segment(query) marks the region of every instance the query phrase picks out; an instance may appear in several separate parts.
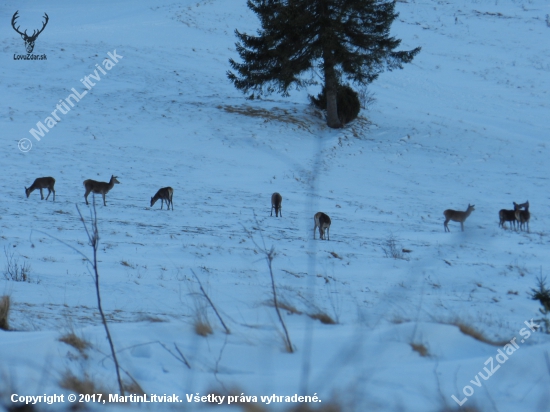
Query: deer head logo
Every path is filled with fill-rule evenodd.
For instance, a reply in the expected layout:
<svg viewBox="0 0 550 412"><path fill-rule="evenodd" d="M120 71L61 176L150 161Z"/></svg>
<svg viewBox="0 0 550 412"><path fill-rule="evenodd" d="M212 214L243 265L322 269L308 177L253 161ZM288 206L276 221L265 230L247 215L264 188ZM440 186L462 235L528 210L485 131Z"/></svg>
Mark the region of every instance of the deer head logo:
<svg viewBox="0 0 550 412"><path fill-rule="evenodd" d="M34 30L31 36L27 35L27 29L23 33L19 29L20 25L16 27L16 20L19 16L18 15L18 11L16 11L13 16L11 21L13 29L19 34L20 34L25 43L25 47L28 54L32 53L34 48L35 42L39 34L43 31L47 24L49 19L48 14L44 13L45 20L41 29L39 30Z"/></svg>

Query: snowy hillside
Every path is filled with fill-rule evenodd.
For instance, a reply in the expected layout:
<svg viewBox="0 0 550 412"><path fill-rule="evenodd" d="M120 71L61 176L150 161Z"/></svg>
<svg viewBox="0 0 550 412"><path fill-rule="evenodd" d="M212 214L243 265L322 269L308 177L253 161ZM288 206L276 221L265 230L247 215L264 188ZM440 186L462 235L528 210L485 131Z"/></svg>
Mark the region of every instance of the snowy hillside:
<svg viewBox="0 0 550 412"><path fill-rule="evenodd" d="M393 32L407 51L420 45L423 51L403 70L383 74L369 89L377 100L354 122L339 130L328 129L320 114L308 104L307 94L318 93L318 89L294 91L288 99L275 95L249 101L227 81L228 58L236 58L234 30L253 33L259 23L243 1L217 0L86 2L10 2L0 5L2 62L0 72L2 178L0 210L0 296L10 296L9 331L0 331L0 408L19 406L19 396L63 395L64 402L36 404L37 410L70 410L69 393L104 393L100 405L87 402L89 410L129 410L122 405L102 401L119 391L115 371L98 308L92 272L81 254L93 256L76 205L90 226L90 207L84 203L84 179L107 181L114 174L120 182L106 196L107 206L96 196L100 240L98 259L102 302L129 394L176 395L182 403L130 403L131 410L211 410L212 403L196 402L193 396L225 396L221 410L236 410L226 396L242 395L263 411L288 411L297 404L285 401L284 396L310 396L323 402L308 404L315 410L335 402L344 411L443 411L469 407L477 411L550 411L550 335L529 329L530 319L541 319L540 304L528 294L550 270L550 183L548 172L550 117L550 4L544 0L399 1ZM24 42L9 24L17 9L21 28L40 28L46 12L50 21L36 41L34 52L47 60L14 60L14 55L25 54ZM499 228L498 211L529 200L530 232ZM26 198L24 188L43 175L55 177L56 200L41 201L38 189ZM267 253L273 248L272 268L280 305L294 352L285 351L284 333L274 307ZM320 210L331 216L330 241L313 240L313 215ZM469 203L476 206L460 232L460 223L449 222L450 234L443 231L444 209L466 210ZM152 196L165 185L174 188L174 211L149 206ZM282 217L270 217L271 193L282 193ZM77 91L74 107L64 113L55 107ZM25 269L27 282L10 279L13 264ZM229 329L228 334L207 301L193 271ZM213 332L204 337L195 333L197 323L210 324ZM65 342L73 334L87 346L80 350ZM40 128L39 141L29 132Z"/></svg>

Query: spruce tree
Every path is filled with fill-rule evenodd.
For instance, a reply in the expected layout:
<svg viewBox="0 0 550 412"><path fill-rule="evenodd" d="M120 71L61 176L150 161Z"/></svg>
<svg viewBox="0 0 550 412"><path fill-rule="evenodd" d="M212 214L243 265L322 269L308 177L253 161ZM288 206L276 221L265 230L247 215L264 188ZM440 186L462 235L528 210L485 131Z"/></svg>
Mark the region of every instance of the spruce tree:
<svg viewBox="0 0 550 412"><path fill-rule="evenodd" d="M395 1L371 0L248 0L247 5L260 19L261 27L255 37L235 30L237 38L236 49L243 62L239 64L230 58L230 64L235 73L229 70L227 74L236 88L244 92L255 91L261 95L276 92L286 97L291 86L298 88L317 83L312 76L306 79L305 74L317 70L322 74L324 88L326 95L327 125L334 128L342 126L337 113L337 91L345 80L364 85L373 82L382 71L402 68L404 63L409 63L419 51L419 47L409 51L394 51L402 41L389 35L391 23L398 15L395 11Z"/></svg>

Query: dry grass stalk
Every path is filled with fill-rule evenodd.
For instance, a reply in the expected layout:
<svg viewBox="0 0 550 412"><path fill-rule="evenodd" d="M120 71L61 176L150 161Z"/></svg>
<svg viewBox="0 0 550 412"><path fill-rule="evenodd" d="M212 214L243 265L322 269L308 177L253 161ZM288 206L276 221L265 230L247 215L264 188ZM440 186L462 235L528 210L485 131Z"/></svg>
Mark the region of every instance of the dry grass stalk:
<svg viewBox="0 0 550 412"><path fill-rule="evenodd" d="M70 371L66 371L62 378L60 382L60 386L65 389L81 394L89 394L91 395L100 393L105 395L106 398L109 392L98 386L86 375L81 379L77 377Z"/></svg>
<svg viewBox="0 0 550 412"><path fill-rule="evenodd" d="M330 316L325 313L320 312L318 313L308 314L308 315L311 319L318 320L322 323L332 325L337 323L330 317Z"/></svg>
<svg viewBox="0 0 550 412"><path fill-rule="evenodd" d="M125 390L127 394L143 395L146 393L145 392L138 383L134 380L131 380L133 381L129 383L125 381L123 384Z"/></svg>
<svg viewBox="0 0 550 412"><path fill-rule="evenodd" d="M239 106L221 105L218 108L230 113L235 113L251 117L257 117L265 119L265 121L279 121L295 125L304 130L310 131L308 123L294 116L287 110L276 107L274 107L270 110L244 105Z"/></svg>
<svg viewBox="0 0 550 412"><path fill-rule="evenodd" d="M166 322L166 320L155 316L145 314L139 317L140 321L154 323L161 323Z"/></svg>
<svg viewBox="0 0 550 412"><path fill-rule="evenodd" d="M416 352L422 357L429 357L429 355L428 350L424 344L420 344L410 343L411 348Z"/></svg>
<svg viewBox="0 0 550 412"><path fill-rule="evenodd" d="M461 322L457 321L458 322L451 323L455 326L457 326L462 333L471 337L481 342L494 346L503 346L510 342L506 341L495 341L488 338L481 332L469 325L467 325Z"/></svg>
<svg viewBox="0 0 550 412"><path fill-rule="evenodd" d="M7 295L5 295L0 298L0 329L5 330L9 330L9 314L11 303L10 297Z"/></svg>
<svg viewBox="0 0 550 412"><path fill-rule="evenodd" d="M295 314L300 315L303 313L287 302L278 301L278 308L287 311L288 314ZM268 300L270 301L265 302L265 305L270 307L274 307L274 304L272 300Z"/></svg>
<svg viewBox="0 0 550 412"><path fill-rule="evenodd" d="M73 332L63 336L58 340L69 345L78 350L81 355L85 358L87 358L87 353L86 355L85 350L91 347L90 343L79 337Z"/></svg>
<svg viewBox="0 0 550 412"><path fill-rule="evenodd" d="M197 319L194 323L194 329L197 334L201 336L205 337L211 334L213 334L213 330L211 326L208 322L208 321Z"/></svg>

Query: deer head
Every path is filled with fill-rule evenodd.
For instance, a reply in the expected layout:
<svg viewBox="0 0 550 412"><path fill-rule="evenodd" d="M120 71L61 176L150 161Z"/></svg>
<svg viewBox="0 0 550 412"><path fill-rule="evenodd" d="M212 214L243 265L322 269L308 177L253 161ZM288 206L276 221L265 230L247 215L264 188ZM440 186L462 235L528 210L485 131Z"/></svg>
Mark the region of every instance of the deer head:
<svg viewBox="0 0 550 412"><path fill-rule="evenodd" d="M43 31L47 24L49 20L48 14L44 13L45 20L41 29L39 30L34 30L32 35L30 36L27 35L27 29L25 32L21 32L19 29L20 26L16 27L16 20L19 16L18 15L18 11L16 11L12 18L12 26L17 33L20 34L25 43L25 46L27 53L32 53L34 48L35 42L39 34Z"/></svg>

